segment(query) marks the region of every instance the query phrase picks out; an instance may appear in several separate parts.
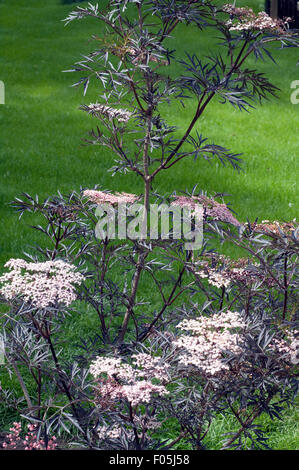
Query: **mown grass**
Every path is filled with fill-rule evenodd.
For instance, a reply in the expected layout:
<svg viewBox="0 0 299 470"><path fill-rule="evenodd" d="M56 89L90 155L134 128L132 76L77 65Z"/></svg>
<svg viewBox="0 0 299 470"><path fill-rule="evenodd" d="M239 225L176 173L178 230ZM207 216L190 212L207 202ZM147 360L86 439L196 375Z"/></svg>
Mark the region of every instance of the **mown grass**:
<svg viewBox="0 0 299 470"><path fill-rule="evenodd" d="M113 164L113 154L99 147L82 145L82 139L96 122L77 108L83 103L94 102L99 99L99 91L95 84L91 85L84 99L82 90L69 87L80 77L61 72L69 68L84 54L95 46L88 40L93 33L101 34L101 29L95 21L79 21L65 27L62 22L73 5L62 5L60 0L41 2L37 0L1 0L0 5L1 42L0 75L6 86L5 106L0 106L1 135L0 164L1 185L0 190L0 266L11 257L21 257L24 250L29 251L28 245L41 242L40 234L33 232L28 226L33 220L20 221L7 204L22 192L39 195L41 199L60 191L66 193L96 184L105 189L141 193L143 183L133 175L118 175L113 178L107 171ZM209 193L222 192L231 194L230 201L240 220L252 219L289 220L295 218L298 199L296 184L298 173L298 144L299 106L290 104L291 82L299 78L299 71L296 65L298 54L295 50L277 51L272 48L277 64L270 61L256 64L252 59L248 66L264 71L280 89L279 99L271 99L249 113L241 113L228 105L222 105L216 100L212 102L196 129L211 141L229 148L234 152L243 154L243 171L238 173L216 162L186 161L159 175L153 188L161 193L190 189L195 185ZM191 28L178 27L176 46L178 56L186 51L207 56L217 43L211 31L201 33ZM299 448L298 430L292 412L287 412L283 424L269 425L272 447L277 448ZM179 103L164 107L164 117L183 132L195 106L190 99L184 109ZM82 333L95 323L91 316L78 318L76 323ZM263 1L238 1L239 6L247 4L261 10ZM73 340L74 330L70 319L67 329L66 340ZM215 443L224 423L221 418L215 428ZM144 285L144 294L148 299L151 294Z"/></svg>
<svg viewBox="0 0 299 470"><path fill-rule="evenodd" d="M1 131L1 245L0 262L11 256L21 255L23 249L32 238L32 234L7 206L10 200L21 192L38 193L42 198L59 191L68 192L81 186L90 187L97 183L104 188L142 192L142 183L132 175L112 177L107 171L113 164L113 154L99 147L82 147L82 139L95 122L78 109L80 103L96 101L100 93L95 86L91 86L86 97L82 97L82 90L69 87L79 76L61 73L71 67L81 54L90 50L95 45L88 41L92 33L99 32L99 25L93 21L77 21L66 27L61 22L70 9L70 5L61 5L59 0L51 0L41 7L39 0L0 2L2 51L1 62L1 78L6 86L6 105L0 107ZM299 75L296 63L298 55L293 49L275 53L279 65L270 62L257 64L280 89L279 100L273 99L247 114L234 109L229 106L213 102L196 129L214 142L228 147L234 152L243 154L243 172L237 173L216 163L185 161L167 172L162 173L156 181L155 188L163 193L179 189L192 188L194 184L209 192L226 192L232 195L230 199L241 220L258 218L284 220L296 217L298 161L297 157L299 116L297 107L290 102L290 85ZM207 55L213 43L212 33L199 33L193 29L179 28L176 44L179 54L186 50ZM190 100L184 109L178 103L164 110L171 123L184 131L194 105ZM251 4L258 7L261 2L255 2ZM252 60L250 66L256 66Z"/></svg>

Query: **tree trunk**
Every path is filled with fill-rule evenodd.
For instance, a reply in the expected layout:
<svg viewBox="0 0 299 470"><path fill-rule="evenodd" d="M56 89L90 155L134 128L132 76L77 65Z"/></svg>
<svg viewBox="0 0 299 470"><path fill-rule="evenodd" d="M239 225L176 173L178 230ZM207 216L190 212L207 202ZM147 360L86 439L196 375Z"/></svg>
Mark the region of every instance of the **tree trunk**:
<svg viewBox="0 0 299 470"><path fill-rule="evenodd" d="M274 19L276 19L278 16L278 0L272 0L271 3L270 12L270 16Z"/></svg>

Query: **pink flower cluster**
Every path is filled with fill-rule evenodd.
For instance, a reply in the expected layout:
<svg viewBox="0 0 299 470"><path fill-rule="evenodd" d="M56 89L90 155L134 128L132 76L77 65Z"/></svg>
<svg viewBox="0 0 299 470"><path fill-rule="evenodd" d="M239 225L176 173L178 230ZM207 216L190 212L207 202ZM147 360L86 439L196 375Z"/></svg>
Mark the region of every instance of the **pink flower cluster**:
<svg viewBox="0 0 299 470"><path fill-rule="evenodd" d="M134 194L124 193L118 193L114 194L102 191L92 190L85 190L82 194L86 197L92 202L99 204L108 204L112 205L121 204L132 204L140 198Z"/></svg>
<svg viewBox="0 0 299 470"><path fill-rule="evenodd" d="M111 426L106 425L102 426L98 431L98 435L99 439L103 440L108 439L118 439L121 435L122 431L121 427L117 424L115 424Z"/></svg>
<svg viewBox="0 0 299 470"><path fill-rule="evenodd" d="M164 395L169 393L164 385L157 385L152 383L152 379L156 379L165 382L167 377L167 366L159 366L159 358L153 358L149 355L140 353L133 356L133 366L123 362L120 358L104 357L98 357L95 361L91 363L90 370L91 374L97 379L98 387L99 402L105 406L117 399L125 399L130 402L133 407L142 403L149 403L155 394Z"/></svg>
<svg viewBox="0 0 299 470"><path fill-rule="evenodd" d="M145 377L148 379L156 379L163 383L168 382L168 377L169 365L165 363L161 364L161 359L158 357L154 357L149 354L145 353L140 353L132 355L134 363L137 367L136 373L140 378Z"/></svg>
<svg viewBox="0 0 299 470"><path fill-rule="evenodd" d="M18 449L19 450L54 450L57 446L56 439L55 435L48 440L47 446L43 439L37 439L36 433L37 431L37 425L31 424L28 425L28 432L23 440L20 434L21 434L21 423L15 421L10 429L10 433L6 437L6 441L2 445L3 449L8 450Z"/></svg>
<svg viewBox="0 0 299 470"><path fill-rule="evenodd" d="M299 364L299 341L298 337L296 337L295 333L288 332L285 334L285 338L279 338L281 339L274 338L270 345L270 351L277 353L281 356L288 362L294 365Z"/></svg>
<svg viewBox="0 0 299 470"><path fill-rule="evenodd" d="M84 279L83 275L75 271L76 267L61 260L57 260L42 262L27 262L22 259L11 259L4 265L11 271L0 276L0 285L2 284L0 292L6 299L10 300L20 295L26 302L31 302L36 308L45 308L58 302L69 306L76 298L75 285L80 284Z"/></svg>
<svg viewBox="0 0 299 470"><path fill-rule="evenodd" d="M179 363L184 366L197 369L200 373L206 376L214 376L229 371L229 365L223 361L227 354L237 354L241 352L242 339L241 334L246 325L240 316L238 312L227 311L210 317L201 317L197 319L183 320L178 326L179 329L188 331L192 334L186 335L182 335L172 343L179 349Z"/></svg>
<svg viewBox="0 0 299 470"><path fill-rule="evenodd" d="M241 18L250 16L252 17L256 16L255 15L252 9L243 7L235 7L234 5L230 4L225 4L223 7L223 11L230 14Z"/></svg>
<svg viewBox="0 0 299 470"><path fill-rule="evenodd" d="M223 271L221 272L217 272L217 270L212 268L209 268L208 273L203 271L200 271L195 274L197 274L202 278L206 278L208 279L208 283L218 288L226 288L230 285L231 281L231 279L225 276Z"/></svg>
<svg viewBox="0 0 299 470"><path fill-rule="evenodd" d="M273 286L276 282L263 270L259 270L260 264L256 263L251 263L247 258L240 258L235 260L223 255L213 254L207 254L199 259L195 264L195 273L202 278L207 278L209 283L219 288L225 287L226 288L235 283L240 283L243 285L250 285L256 282L265 284L269 287Z"/></svg>
<svg viewBox="0 0 299 470"><path fill-rule="evenodd" d="M95 104L91 104L82 106L81 109L85 110L86 111L90 114L97 116L100 115L105 117L111 120L115 119L120 122L126 122L131 118L132 114L132 113L127 110L123 109L117 109L107 106L96 103Z"/></svg>
<svg viewBox="0 0 299 470"><path fill-rule="evenodd" d="M237 8L230 4L223 5L223 11L230 14L233 17L237 18L237 23L230 20L226 23L230 27L230 31L235 31L256 30L265 32L266 31L282 33L285 32L287 24L293 19L287 18L283 20L277 19L273 19L264 11L260 12L256 15L251 8Z"/></svg>
<svg viewBox="0 0 299 470"><path fill-rule="evenodd" d="M260 224L254 223L251 224L252 230L253 230L259 233L263 233L266 235L268 234L281 235L281 232L288 235L292 235L295 231L298 226L298 224L295 218L292 222L282 223L284 222L275 221L271 222L268 220L263 220Z"/></svg>
<svg viewBox="0 0 299 470"><path fill-rule="evenodd" d="M224 222L231 223L232 225L239 226L242 224L234 217L226 204L217 202L214 198L209 198L204 195L199 196L194 196L190 197L184 196L175 196L175 199L172 203L172 205L177 205L181 207L186 207L195 208L196 205L201 204L204 209L204 214L206 217L210 217L214 220L218 220Z"/></svg>

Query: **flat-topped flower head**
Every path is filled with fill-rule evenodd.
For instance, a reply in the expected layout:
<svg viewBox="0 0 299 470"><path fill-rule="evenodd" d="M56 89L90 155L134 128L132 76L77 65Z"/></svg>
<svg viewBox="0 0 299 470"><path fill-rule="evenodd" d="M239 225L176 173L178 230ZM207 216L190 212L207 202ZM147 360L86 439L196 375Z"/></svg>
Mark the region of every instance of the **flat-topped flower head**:
<svg viewBox="0 0 299 470"><path fill-rule="evenodd" d="M254 231L261 233L267 234L282 235L282 233L287 235L291 235L296 229L298 227L298 223L295 220L291 222L283 222L275 221L271 222L267 220L263 220L260 224L254 223L251 226Z"/></svg>
<svg viewBox="0 0 299 470"><path fill-rule="evenodd" d="M241 226L241 223L234 217L226 204L217 202L214 198L210 198L204 195L194 196L190 197L184 196L174 196L174 200L171 205L177 205L181 207L190 207L191 209L195 209L196 205L202 205L204 209L204 216L212 218L214 220L218 220L224 222L230 223L236 226Z"/></svg>
<svg viewBox="0 0 299 470"><path fill-rule="evenodd" d="M99 428L97 432L98 434L99 439L103 440L112 439L112 440L120 438L122 431L121 427L119 425L115 424L112 426L105 425Z"/></svg>
<svg viewBox="0 0 299 470"><path fill-rule="evenodd" d="M122 359L113 357L97 357L90 365L90 372L96 380L97 385L96 389L97 401L104 408L113 407L114 400L121 399L125 399L133 406L143 403L149 403L155 394L162 395L166 395L169 393L164 385L153 384L152 379L156 379L165 381L166 373L166 368L163 369L159 364L159 359L146 354L139 353L132 356L133 360L133 365L124 362Z"/></svg>
<svg viewBox="0 0 299 470"><path fill-rule="evenodd" d="M162 363L160 357L154 357L147 353L139 353L132 355L133 362L137 366L139 370L136 370L136 374L147 379L153 379L153 378L157 379L163 383L167 382L168 378L168 374L169 366L168 364L164 362Z"/></svg>
<svg viewBox="0 0 299 470"><path fill-rule="evenodd" d="M208 282L212 285L219 288L223 287L227 288L229 285L237 283L244 285L249 285L257 282L265 284L270 287L276 283L270 275L263 269L258 269L262 267L256 263L250 263L248 259L244 258L240 258L236 260L230 258L226 256L214 254L206 255L195 263L195 273L202 278L207 278Z"/></svg>
<svg viewBox="0 0 299 470"><path fill-rule="evenodd" d="M75 286L79 284L84 280L84 276L80 273L76 271L76 267L62 260L54 260L43 262L27 262L22 259L11 259L4 265L11 270L0 277L0 292L6 299L11 300L16 297L20 297L26 302L30 302L35 307L40 308L44 308L55 305L57 303L61 303L67 306L71 304L76 298L76 291Z"/></svg>
<svg viewBox="0 0 299 470"><path fill-rule="evenodd" d="M230 370L228 364L223 360L227 354L237 354L241 352L242 348L242 338L240 332L243 331L246 325L239 314L240 313L228 311L209 317L201 317L197 319L188 319L182 321L178 326L179 329L188 331L190 335L181 335L173 344L179 349L179 362L182 366L194 368L200 373L206 376L214 376Z"/></svg>
<svg viewBox="0 0 299 470"><path fill-rule="evenodd" d="M108 119L109 120L116 120L119 122L128 122L132 115L132 112L129 111L125 109L117 109L104 105L96 103L92 104L92 103L88 105L83 105L79 108L97 117L103 117Z"/></svg>
<svg viewBox="0 0 299 470"><path fill-rule="evenodd" d="M82 194L86 197L92 202L99 204L108 204L112 205L123 204L132 204L136 202L139 198L137 195L123 192L114 194L102 191L94 190L85 190Z"/></svg>
<svg viewBox="0 0 299 470"><path fill-rule="evenodd" d="M241 18L245 18L250 17L254 18L256 16L255 15L252 9L247 7L237 7L231 4L225 4L223 7L223 11L230 14L231 15Z"/></svg>
<svg viewBox="0 0 299 470"><path fill-rule="evenodd" d="M278 19L273 19L264 11L260 12L256 15L251 8L238 8L230 4L223 5L223 11L230 14L231 18L226 24L230 27L230 31L252 31L271 32L281 34L285 33L287 28L288 23L293 20L290 18L285 18L284 20Z"/></svg>
<svg viewBox="0 0 299 470"><path fill-rule="evenodd" d="M120 358L110 357L104 357L100 356L90 364L90 373L96 378L100 377L103 373L109 377L116 378L120 380L131 380L134 376L134 369L130 365L123 362Z"/></svg>
<svg viewBox="0 0 299 470"><path fill-rule="evenodd" d="M275 353L279 355L282 360L284 360L290 364L298 366L299 362L299 336L298 331L290 331L284 332L283 337L277 338L273 338L269 346L270 351Z"/></svg>

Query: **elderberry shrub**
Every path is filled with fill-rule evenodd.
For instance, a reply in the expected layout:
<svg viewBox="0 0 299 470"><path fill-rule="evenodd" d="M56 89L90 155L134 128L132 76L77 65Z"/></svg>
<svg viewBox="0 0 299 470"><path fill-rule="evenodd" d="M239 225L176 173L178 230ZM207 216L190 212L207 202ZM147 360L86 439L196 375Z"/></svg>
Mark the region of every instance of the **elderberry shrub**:
<svg viewBox="0 0 299 470"><path fill-rule="evenodd" d="M0 389L0 395L7 406L35 424L34 430L46 443L54 432L75 445L93 449L209 449L211 426L219 414L229 414L234 423L217 447L225 449L267 448L267 440L259 421L262 414L279 419L284 406L292 403L297 392L298 354L298 318L296 314L296 290L298 286L298 222L240 222L220 195L209 195L196 187L189 193L157 194L154 189L154 179L185 159L217 161L236 170L241 166L240 155L210 142L195 129L210 103L217 98L241 111L279 91L265 75L247 67L248 59L253 55L257 60L271 58L270 43L280 43L281 50L299 46L298 32L288 29L288 20L273 20L267 14L212 1L114 0L76 7L65 20L66 24L78 19L90 19L95 21L95 48L70 70L82 74L75 86L83 86L84 96L92 79L99 85L99 102L81 105L81 109L92 116L97 124L85 142L107 148L116 155L112 174L133 172L143 185L143 194L112 193L101 187L83 188L68 195L58 194L43 201L25 194L12 203L20 215L30 212L41 219L36 227L48 241L47 248L41 247L28 261L12 259L6 265L9 271L0 276L1 300L6 306L2 319L6 369L18 380L23 397L10 390ZM198 207L202 209L203 244L194 250L185 248L186 236L174 237L174 220L169 221L168 236L151 237L150 216L153 201L166 208L188 208L192 234L197 230L195 215ZM197 41L205 28L222 44L208 57L187 53L182 57L175 50L177 28L181 25L191 28ZM103 207L117 230L124 221L136 224L135 203L141 204L143 235L116 237L108 232L101 238L96 230L99 208ZM165 105L178 102L188 107L189 119L181 133L168 120ZM233 259L218 252L223 241L244 252L241 258ZM66 326L73 331L74 344L64 344ZM83 335L77 325L78 314L86 318Z"/></svg>

